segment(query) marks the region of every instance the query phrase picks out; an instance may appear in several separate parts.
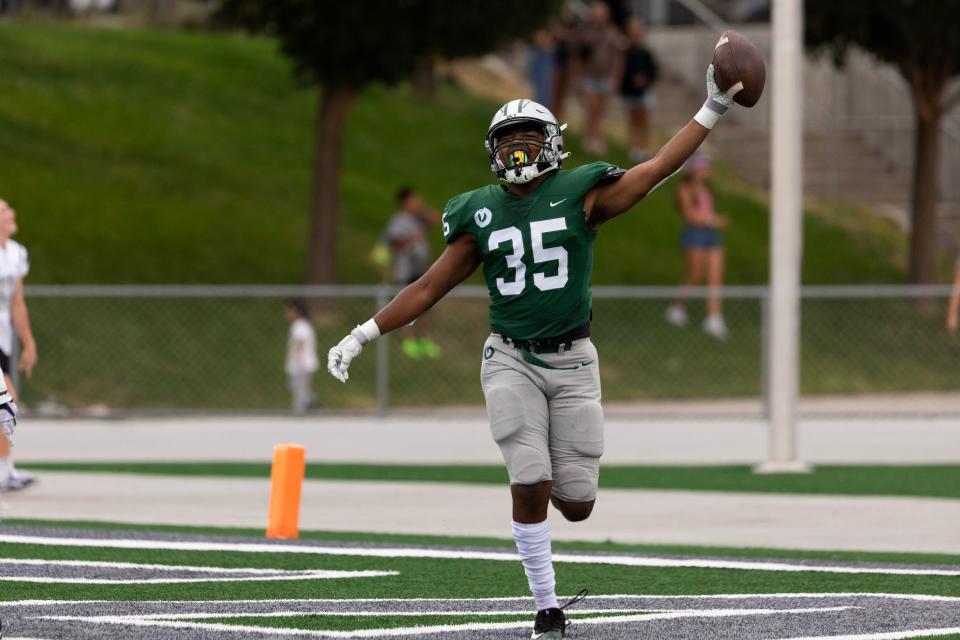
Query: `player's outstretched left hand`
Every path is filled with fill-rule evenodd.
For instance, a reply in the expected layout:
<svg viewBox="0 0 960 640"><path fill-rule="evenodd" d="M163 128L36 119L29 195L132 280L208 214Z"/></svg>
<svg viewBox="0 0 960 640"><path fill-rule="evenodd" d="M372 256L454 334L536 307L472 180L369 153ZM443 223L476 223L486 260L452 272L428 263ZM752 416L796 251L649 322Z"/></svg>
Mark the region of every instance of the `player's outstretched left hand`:
<svg viewBox="0 0 960 640"><path fill-rule="evenodd" d="M357 338L352 335L348 335L334 347L329 350L328 355L328 372L335 378L344 384L349 379L348 368L353 358L357 356L361 351L363 347L360 343Z"/></svg>
<svg viewBox="0 0 960 640"><path fill-rule="evenodd" d="M0 404L0 430L11 447L14 445L14 432L17 421L18 409L16 404L13 400Z"/></svg>

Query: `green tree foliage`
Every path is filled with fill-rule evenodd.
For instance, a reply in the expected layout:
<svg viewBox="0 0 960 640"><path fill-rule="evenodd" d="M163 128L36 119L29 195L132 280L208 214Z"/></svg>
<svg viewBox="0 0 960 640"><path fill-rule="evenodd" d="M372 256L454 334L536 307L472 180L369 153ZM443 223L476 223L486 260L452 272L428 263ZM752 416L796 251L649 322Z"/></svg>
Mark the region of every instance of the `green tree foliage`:
<svg viewBox="0 0 960 640"><path fill-rule="evenodd" d="M933 282L936 276L936 205L939 199L938 173L941 118L960 102L960 87L948 93L950 81L960 73L960 0L805 0L806 45L810 50L830 53L836 64L842 64L849 49L857 46L897 68L909 87L916 115L915 161L911 199L912 230L909 275L911 282Z"/></svg>
<svg viewBox="0 0 960 640"><path fill-rule="evenodd" d="M372 83L396 84L439 59L481 55L514 39L525 36L544 23L559 6L558 0L455 2L447 0L365 0L358 2L317 2L313 0L224 0L218 13L220 22L271 35L279 40L281 50L293 60L298 75L307 82L322 86L316 122L314 184L307 271L308 283L336 282L335 266L341 134L349 109L359 92ZM441 135L441 132L423 132L427 135Z"/></svg>

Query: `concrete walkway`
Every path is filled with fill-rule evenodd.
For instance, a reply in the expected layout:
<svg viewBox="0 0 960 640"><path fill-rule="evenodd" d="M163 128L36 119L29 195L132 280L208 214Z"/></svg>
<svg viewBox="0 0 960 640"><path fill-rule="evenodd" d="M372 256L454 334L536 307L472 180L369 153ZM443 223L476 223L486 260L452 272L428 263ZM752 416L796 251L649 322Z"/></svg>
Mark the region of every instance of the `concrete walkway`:
<svg viewBox="0 0 960 640"><path fill-rule="evenodd" d="M329 416L296 419L276 416L113 420L24 420L17 432L16 458L21 461L183 461L192 460L269 461L276 443L305 444L309 462L422 463L502 464L482 411L401 415L382 419L360 416ZM765 458L766 426L762 420L732 417L702 419L675 417L669 413L641 418L622 415L613 406L607 416L605 464L712 464L755 463ZM937 418L861 419L802 419L797 435L802 459L818 463L960 463L960 418L947 416Z"/></svg>
<svg viewBox="0 0 960 640"><path fill-rule="evenodd" d="M587 522L572 524L553 514L551 518L556 539L662 544L830 550L893 551L960 553L960 500L912 498L768 495L670 491L602 490L595 513ZM0 495L0 516L6 518L69 519L265 528L269 486L267 480L165 477L111 474L46 473L37 484L20 493ZM417 483L306 481L300 522L302 529L509 537L509 493L507 487Z"/></svg>

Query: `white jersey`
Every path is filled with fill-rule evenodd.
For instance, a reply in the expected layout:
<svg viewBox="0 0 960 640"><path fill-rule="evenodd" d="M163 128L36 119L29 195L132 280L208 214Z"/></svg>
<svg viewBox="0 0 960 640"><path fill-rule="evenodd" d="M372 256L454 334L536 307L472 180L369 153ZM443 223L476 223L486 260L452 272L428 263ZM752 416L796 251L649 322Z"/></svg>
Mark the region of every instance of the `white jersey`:
<svg viewBox="0 0 960 640"><path fill-rule="evenodd" d="M316 350L316 338L314 328L307 319L299 318L290 325L286 365L286 372L292 375L315 372L319 366L319 362Z"/></svg>
<svg viewBox="0 0 960 640"><path fill-rule="evenodd" d="M13 340L13 333L11 317L11 302L19 280L25 277L29 271L28 253L25 247L12 239L8 239L0 248L0 349L8 356L12 354Z"/></svg>

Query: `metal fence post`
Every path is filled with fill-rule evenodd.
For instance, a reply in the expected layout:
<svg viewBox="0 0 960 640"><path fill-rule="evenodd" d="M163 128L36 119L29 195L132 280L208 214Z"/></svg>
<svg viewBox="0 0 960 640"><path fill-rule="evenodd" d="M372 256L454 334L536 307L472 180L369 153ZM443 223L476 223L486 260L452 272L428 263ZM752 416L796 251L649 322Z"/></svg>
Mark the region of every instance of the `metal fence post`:
<svg viewBox="0 0 960 640"><path fill-rule="evenodd" d="M759 298L760 310L761 369L761 390L762 414L765 419L769 420L770 414L770 400L768 374L769 370L769 295L767 291Z"/></svg>
<svg viewBox="0 0 960 640"><path fill-rule="evenodd" d="M389 408L389 334L381 336L377 341L376 364L376 391L377 411L379 415L385 415ZM378 288L376 299L376 312L388 303L390 298L390 288L385 285Z"/></svg>
<svg viewBox="0 0 960 640"><path fill-rule="evenodd" d="M770 294L770 336L768 445L767 460L754 470L763 473L808 472L811 468L798 459L796 442L797 406L799 391L799 324L800 270L802 250L803 142L802 88L803 84L802 4L794 0L774 0L772 13L773 76L777 78L772 91L771 159Z"/></svg>

